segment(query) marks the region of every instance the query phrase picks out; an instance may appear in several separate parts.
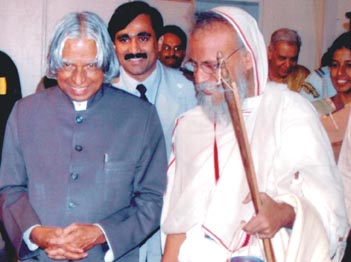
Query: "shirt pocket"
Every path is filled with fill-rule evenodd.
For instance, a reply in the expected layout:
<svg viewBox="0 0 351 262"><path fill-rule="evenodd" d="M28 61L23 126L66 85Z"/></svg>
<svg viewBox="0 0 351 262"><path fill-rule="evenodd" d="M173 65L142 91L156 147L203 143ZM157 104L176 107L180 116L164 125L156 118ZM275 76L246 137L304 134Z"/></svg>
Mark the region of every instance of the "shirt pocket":
<svg viewBox="0 0 351 262"><path fill-rule="evenodd" d="M115 206L117 202L119 206L121 204L124 206L129 205L133 192L133 184L135 173L135 164L131 162L121 161L108 160L104 162L104 171L105 183L104 188L105 194L105 200L110 201L113 206Z"/></svg>

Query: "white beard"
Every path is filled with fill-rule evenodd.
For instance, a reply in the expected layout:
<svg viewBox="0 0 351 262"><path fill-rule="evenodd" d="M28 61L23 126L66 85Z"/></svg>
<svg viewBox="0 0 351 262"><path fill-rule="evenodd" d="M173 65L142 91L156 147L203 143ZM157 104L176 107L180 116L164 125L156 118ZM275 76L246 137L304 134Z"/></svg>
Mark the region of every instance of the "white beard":
<svg viewBox="0 0 351 262"><path fill-rule="evenodd" d="M200 84L196 84L196 88L197 92L196 96L198 103L202 108L208 118L211 122L215 122L219 124L227 125L231 123L231 120L228 107L224 95L224 90L222 86L215 83L205 82ZM212 95L208 95L203 92L205 90L211 90Z"/></svg>
<svg viewBox="0 0 351 262"><path fill-rule="evenodd" d="M224 92L231 92L231 90L225 89L223 88L222 84L215 83L209 82L203 82L195 85L197 92L196 96L198 103L202 108L209 120L216 123L226 125L231 124L231 118L227 103L224 96ZM241 103L242 103L247 95L247 83L244 77L239 77L237 80L237 86ZM205 90L211 91L212 94L210 95L204 93L204 89Z"/></svg>

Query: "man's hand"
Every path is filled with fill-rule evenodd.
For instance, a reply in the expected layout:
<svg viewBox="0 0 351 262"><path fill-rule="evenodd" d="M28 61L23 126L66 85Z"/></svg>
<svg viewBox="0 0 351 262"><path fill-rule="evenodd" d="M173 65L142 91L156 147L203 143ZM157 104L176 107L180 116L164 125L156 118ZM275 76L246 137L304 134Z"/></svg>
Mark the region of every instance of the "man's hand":
<svg viewBox="0 0 351 262"><path fill-rule="evenodd" d="M63 237L66 243L86 251L97 245L102 244L106 242L105 236L101 229L98 226L90 224L82 224L74 223L63 229Z"/></svg>
<svg viewBox="0 0 351 262"><path fill-rule="evenodd" d="M30 240L41 248L45 249L51 246L58 245L60 240L59 239L60 237L63 233L63 229L57 227L53 227L37 226L32 231L30 235Z"/></svg>
<svg viewBox="0 0 351 262"><path fill-rule="evenodd" d="M44 249L48 256L53 259L64 259L77 260L82 259L88 255L87 251L96 245L106 242L105 236L98 226L85 224L78 224L74 223L65 228L49 227L38 226L33 229L30 236L31 240L41 248Z"/></svg>
<svg viewBox="0 0 351 262"><path fill-rule="evenodd" d="M62 237L64 231L62 228L54 227L36 226L32 231L30 235L31 241L36 244L41 248L45 250L49 257L53 259L81 259L87 256L87 253L84 253L84 250L81 249L74 246L66 245L65 241Z"/></svg>
<svg viewBox="0 0 351 262"><path fill-rule="evenodd" d="M295 213L294 209L290 205L283 203L279 203L275 201L265 193L260 193L260 197L262 202L262 206L257 215L252 218L243 226L243 230L249 234L254 235L258 234L259 238L271 238L283 227L291 228L294 222L295 218ZM252 200L250 194L244 201L243 203L248 203Z"/></svg>

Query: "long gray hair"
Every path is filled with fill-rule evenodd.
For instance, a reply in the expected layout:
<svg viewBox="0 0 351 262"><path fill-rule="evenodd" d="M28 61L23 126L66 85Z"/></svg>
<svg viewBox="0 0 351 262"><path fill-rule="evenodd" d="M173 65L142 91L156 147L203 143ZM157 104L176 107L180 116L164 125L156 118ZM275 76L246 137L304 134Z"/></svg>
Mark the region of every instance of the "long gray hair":
<svg viewBox="0 0 351 262"><path fill-rule="evenodd" d="M84 37L94 40L96 42L97 50L97 66L102 69L104 73L104 82L107 83L119 74L119 64L115 52L113 44L108 33L106 24L99 16L91 12L72 12L65 16L56 26L49 48L47 59L48 68L47 73L49 77L56 78L58 70L63 66L62 51L66 40Z"/></svg>

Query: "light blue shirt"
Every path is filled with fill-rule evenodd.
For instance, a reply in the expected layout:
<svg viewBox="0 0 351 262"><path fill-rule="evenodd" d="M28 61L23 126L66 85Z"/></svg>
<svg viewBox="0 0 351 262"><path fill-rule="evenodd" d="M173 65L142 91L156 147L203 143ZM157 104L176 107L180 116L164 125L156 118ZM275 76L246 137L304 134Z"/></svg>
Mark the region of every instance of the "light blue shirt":
<svg viewBox="0 0 351 262"><path fill-rule="evenodd" d="M146 96L150 102L156 106L160 119L164 133L166 144L168 158L171 150L171 138L176 118L188 110L194 107L197 103L195 95L195 89L193 83L184 76L181 71L164 66L160 61L157 61L156 68L149 77L142 82L142 83L147 89ZM141 96L138 90L136 90L136 86L141 83L139 82L127 74L123 68L121 68L120 78L117 83L112 84L115 86L137 96Z"/></svg>
<svg viewBox="0 0 351 262"><path fill-rule="evenodd" d="M301 89L300 94L312 102L325 98L329 98L335 96L337 93L331 81L329 68L326 66L317 69L310 73L310 74L305 80L305 82L307 82L311 84L316 90L320 95L320 96L315 98L310 94L308 94Z"/></svg>

